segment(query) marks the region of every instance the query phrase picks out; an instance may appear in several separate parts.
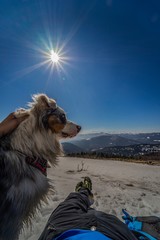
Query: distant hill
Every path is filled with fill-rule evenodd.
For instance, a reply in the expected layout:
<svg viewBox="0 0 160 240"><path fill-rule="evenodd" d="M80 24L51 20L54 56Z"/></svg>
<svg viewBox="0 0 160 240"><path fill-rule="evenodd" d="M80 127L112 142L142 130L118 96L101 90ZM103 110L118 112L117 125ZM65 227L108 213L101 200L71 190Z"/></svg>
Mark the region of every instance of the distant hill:
<svg viewBox="0 0 160 240"><path fill-rule="evenodd" d="M78 134L75 138L74 136L74 140L72 139L68 139L67 142L73 142L74 141L75 142L76 141L88 139L95 137L101 136L104 135L108 135L108 133L100 132L94 132L96 133L92 132L94 133L84 133L80 134L82 133Z"/></svg>
<svg viewBox="0 0 160 240"><path fill-rule="evenodd" d="M108 135L104 135L87 139L71 142L73 143L78 147L79 147L85 151L93 151L98 150L105 147L118 146L123 146L139 144L139 142L138 141L126 138L117 135L113 135L107 134Z"/></svg>
<svg viewBox="0 0 160 240"><path fill-rule="evenodd" d="M83 149L82 149L79 147L78 147L72 143L66 142L62 143L62 144L64 152L68 154L69 153L79 153L83 151Z"/></svg>
<svg viewBox="0 0 160 240"><path fill-rule="evenodd" d="M141 144L137 145L123 146L110 147L106 147L98 151L97 152L97 153L100 152L107 155L112 156L119 156L130 157L141 156L151 154L155 154L159 152L160 154L160 144Z"/></svg>
<svg viewBox="0 0 160 240"><path fill-rule="evenodd" d="M109 134L101 132L99 133L83 134L79 134L80 136L76 138L71 141L63 143L63 147L66 154L71 153L92 152L96 151L97 152L101 152L107 154L123 155L130 156L134 155L143 154L143 149L145 154L146 151L151 152L155 149L160 152L160 148L157 146L160 146L160 133L139 133L135 134L129 133L113 134ZM142 146L145 145L147 146Z"/></svg>
<svg viewBox="0 0 160 240"><path fill-rule="evenodd" d="M128 139L130 139L138 141L143 144L154 144L158 143L156 144L160 143L160 133L144 133L132 134L128 133L126 134L121 134L118 136L122 136Z"/></svg>

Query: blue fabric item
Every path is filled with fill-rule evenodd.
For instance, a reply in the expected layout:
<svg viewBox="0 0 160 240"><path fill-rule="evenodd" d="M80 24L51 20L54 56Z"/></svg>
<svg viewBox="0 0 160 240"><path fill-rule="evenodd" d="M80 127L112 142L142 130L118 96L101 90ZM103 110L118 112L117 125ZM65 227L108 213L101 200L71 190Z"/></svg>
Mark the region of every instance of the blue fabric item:
<svg viewBox="0 0 160 240"><path fill-rule="evenodd" d="M133 219L133 222L129 222L128 224L128 228L131 230L137 231L141 231L142 229L142 222L136 221L134 217Z"/></svg>
<svg viewBox="0 0 160 240"><path fill-rule="evenodd" d="M108 237L107 237L101 233L97 231L85 230L78 229L74 229L66 231L57 237L52 240L65 240L63 239L68 240L112 240Z"/></svg>
<svg viewBox="0 0 160 240"><path fill-rule="evenodd" d="M148 239L153 240L157 240L157 239L153 237L149 234L143 231L142 230L142 222L136 221L134 217L133 219L133 222L129 222L128 224L128 228L131 230L141 233L142 235L147 237ZM141 237L142 240L145 238Z"/></svg>
<svg viewBox="0 0 160 240"><path fill-rule="evenodd" d="M128 227L132 232L132 230L136 232L140 233L143 235L138 239L142 240L146 239L142 236L146 236L149 240L157 240L157 239L153 237L149 234L143 231L142 230L142 226L143 222L138 221L137 222L136 217L132 217L131 214L130 216L126 210L122 209L122 211L124 214L124 216L122 217L125 222L125 225L126 223Z"/></svg>

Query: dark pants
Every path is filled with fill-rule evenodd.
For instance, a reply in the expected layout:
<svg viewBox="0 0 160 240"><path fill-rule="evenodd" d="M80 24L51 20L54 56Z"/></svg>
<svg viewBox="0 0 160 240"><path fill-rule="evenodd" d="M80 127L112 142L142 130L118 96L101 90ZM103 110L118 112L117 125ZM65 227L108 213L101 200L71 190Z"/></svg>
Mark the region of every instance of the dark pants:
<svg viewBox="0 0 160 240"><path fill-rule="evenodd" d="M67 230L74 229L87 229L89 230L94 228L98 231L109 237L114 240L138 240L127 227L127 226L116 217L115 216L98 211L90 207L89 194L87 190L81 190L80 192L70 193L68 197L54 210L49 219L44 230L40 236L39 240L51 240L58 235Z"/></svg>

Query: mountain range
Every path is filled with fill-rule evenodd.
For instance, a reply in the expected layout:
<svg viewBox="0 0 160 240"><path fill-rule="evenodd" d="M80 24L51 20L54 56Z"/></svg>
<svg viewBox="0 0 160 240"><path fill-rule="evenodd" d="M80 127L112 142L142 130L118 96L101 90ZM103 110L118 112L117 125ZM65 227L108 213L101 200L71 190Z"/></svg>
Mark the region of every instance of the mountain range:
<svg viewBox="0 0 160 240"><path fill-rule="evenodd" d="M114 148L114 150L116 146L118 149L122 149L117 147L133 146L142 145L148 145L146 144L153 145L159 145L160 147L160 133L138 133L134 134L130 133L112 134L110 134L101 132L99 133L83 134L79 134L78 138L74 138L76 139L68 142L63 143L62 142L65 153L71 153L90 152L94 152L92 151L101 152L107 152L107 148L109 150L108 148Z"/></svg>

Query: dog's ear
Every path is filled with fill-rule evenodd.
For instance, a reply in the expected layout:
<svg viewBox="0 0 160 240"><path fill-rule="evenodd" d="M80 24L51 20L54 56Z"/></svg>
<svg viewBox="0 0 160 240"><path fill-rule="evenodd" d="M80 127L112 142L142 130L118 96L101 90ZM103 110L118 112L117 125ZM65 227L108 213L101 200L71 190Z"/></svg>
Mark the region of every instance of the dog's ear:
<svg viewBox="0 0 160 240"><path fill-rule="evenodd" d="M32 98L34 100L34 104L39 104L37 105L42 106L46 108L46 107L50 108L51 107L56 107L56 101L53 99L48 98L45 94L35 94L37 95L33 95Z"/></svg>

